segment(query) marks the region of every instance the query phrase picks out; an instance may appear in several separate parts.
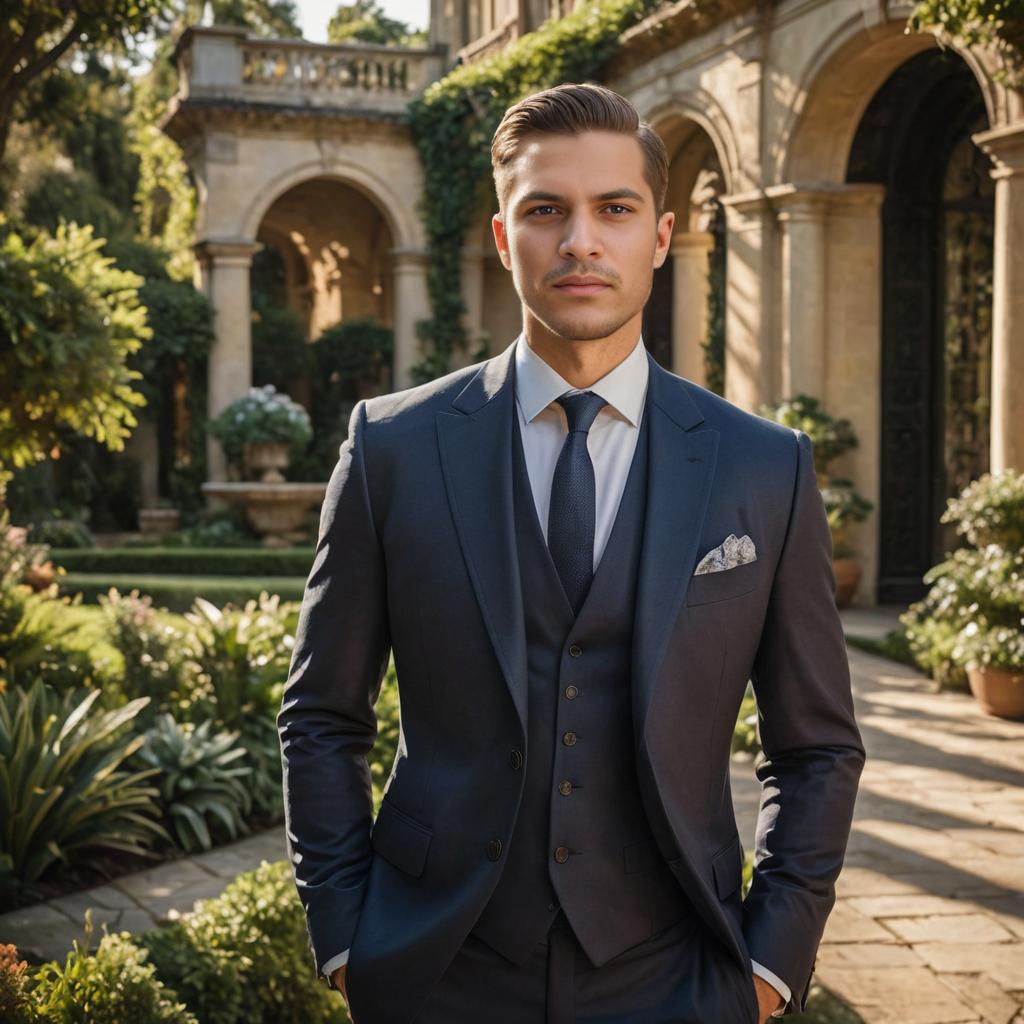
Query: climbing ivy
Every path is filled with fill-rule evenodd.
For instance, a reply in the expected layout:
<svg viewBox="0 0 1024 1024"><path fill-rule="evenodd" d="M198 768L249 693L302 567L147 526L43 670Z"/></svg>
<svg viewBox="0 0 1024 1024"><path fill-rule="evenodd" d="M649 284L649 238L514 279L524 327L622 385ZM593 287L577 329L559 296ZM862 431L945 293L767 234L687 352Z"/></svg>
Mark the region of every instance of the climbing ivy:
<svg viewBox="0 0 1024 1024"><path fill-rule="evenodd" d="M416 384L434 379L451 370L451 356L469 344L461 319L466 310L461 293L462 242L476 212L492 187L490 151L491 138L507 108L528 94L563 83L595 81L619 45L621 33L654 11L664 0L590 0L560 19L551 19L535 31L517 39L500 53L460 66L427 88L408 108L409 123L423 169L424 187L418 206L429 240L428 287L433 316L417 323L417 332L427 354L411 371Z"/></svg>

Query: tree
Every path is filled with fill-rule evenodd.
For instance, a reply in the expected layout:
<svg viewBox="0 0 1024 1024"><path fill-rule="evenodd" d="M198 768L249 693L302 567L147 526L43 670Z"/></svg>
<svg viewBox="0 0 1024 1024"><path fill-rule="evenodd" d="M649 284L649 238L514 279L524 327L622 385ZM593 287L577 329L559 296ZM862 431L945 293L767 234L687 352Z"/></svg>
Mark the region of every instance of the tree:
<svg viewBox="0 0 1024 1024"><path fill-rule="evenodd" d="M133 37L145 34L166 10L168 0L4 0L5 14L0 20L0 159L4 154L15 102L33 80L52 67L74 44L87 43L98 50L115 43L130 48Z"/></svg>
<svg viewBox="0 0 1024 1024"><path fill-rule="evenodd" d="M426 41L424 31L413 31L406 23L386 16L382 8L373 0L353 0L352 3L339 5L327 28L328 41L337 44L352 41L356 41L386 45L423 45Z"/></svg>
<svg viewBox="0 0 1024 1024"><path fill-rule="evenodd" d="M116 269L111 258L100 253L104 241L93 238L91 227L61 222L54 236L42 231L27 242L0 213L0 493L15 469L45 460L48 455L59 454L60 430L64 427L93 438L113 451L120 451L137 422L131 407L145 405L145 398L130 385L142 375L128 367L127 358L152 336L137 290L143 280L139 275Z"/></svg>

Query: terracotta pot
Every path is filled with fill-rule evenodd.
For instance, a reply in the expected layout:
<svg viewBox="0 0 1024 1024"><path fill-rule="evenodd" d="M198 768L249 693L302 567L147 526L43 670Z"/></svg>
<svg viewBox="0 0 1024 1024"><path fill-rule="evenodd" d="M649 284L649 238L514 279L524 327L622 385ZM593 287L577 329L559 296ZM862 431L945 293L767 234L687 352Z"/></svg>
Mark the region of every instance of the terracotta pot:
<svg viewBox="0 0 1024 1024"><path fill-rule="evenodd" d="M860 582L862 571L858 562L852 558L839 558L832 561L836 582L836 605L840 608L846 607L852 599Z"/></svg>
<svg viewBox="0 0 1024 1024"><path fill-rule="evenodd" d="M269 483L279 483L285 480L281 471L288 466L290 455L290 445L286 442L247 442L244 446L244 457L246 465L249 470L262 471L259 481Z"/></svg>
<svg viewBox="0 0 1024 1024"><path fill-rule="evenodd" d="M1024 668L1014 669L991 667L967 669L967 675L971 691L982 710L990 715L1011 719L1024 719Z"/></svg>

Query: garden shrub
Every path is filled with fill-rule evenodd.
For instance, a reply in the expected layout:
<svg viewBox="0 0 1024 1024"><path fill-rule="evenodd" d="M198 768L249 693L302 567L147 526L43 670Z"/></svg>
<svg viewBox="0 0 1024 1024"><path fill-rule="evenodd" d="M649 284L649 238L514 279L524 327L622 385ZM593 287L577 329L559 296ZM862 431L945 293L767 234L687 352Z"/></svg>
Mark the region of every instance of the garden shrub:
<svg viewBox="0 0 1024 1024"><path fill-rule="evenodd" d="M157 838L169 838L160 822L155 790L146 781L153 772L131 771L124 764L145 741L125 729L147 701L146 697L109 712L92 709L101 692L94 689L84 699L80 693L58 694L38 681L29 689L0 687L0 856L5 859L7 890L0 892L0 907L34 891L37 883L58 864L73 866L102 850L144 854Z"/></svg>
<svg viewBox="0 0 1024 1024"><path fill-rule="evenodd" d="M163 820L180 847L188 853L213 847L213 834L220 833L233 840L249 831L245 821L253 801L247 784L253 768L242 763L247 756L246 748L237 745L238 732L211 732L214 722L207 720L198 725L180 724L165 712L145 734L146 742L134 757L137 767L156 769L155 784L158 788Z"/></svg>
<svg viewBox="0 0 1024 1024"><path fill-rule="evenodd" d="M151 541L149 546L88 550L52 549L49 554L53 562L74 573L172 575L267 576L297 577L308 576L313 564L314 552L312 548L303 547L272 549L253 547L229 550L179 547L153 547Z"/></svg>
<svg viewBox="0 0 1024 1024"><path fill-rule="evenodd" d="M166 928L149 932L143 939L160 978L177 992L202 1024L337 1024L347 1020L340 998L316 979L309 950L304 911L297 895L290 866L284 861L271 864L265 862L256 870L237 877L219 898L201 902L195 912Z"/></svg>
<svg viewBox="0 0 1024 1024"><path fill-rule="evenodd" d="M0 1023L5 1024L36 1024L40 1019L35 1003L28 989L29 976L27 963L19 959L16 948L12 945L0 945Z"/></svg>
<svg viewBox="0 0 1024 1024"><path fill-rule="evenodd" d="M91 929L87 915L85 944L75 941L63 967L54 962L45 964L36 975L34 996L38 1003L42 1019L51 1024L198 1024L195 1018L157 978L154 966L147 962L146 951L135 944L128 932L104 936L94 954L88 952Z"/></svg>

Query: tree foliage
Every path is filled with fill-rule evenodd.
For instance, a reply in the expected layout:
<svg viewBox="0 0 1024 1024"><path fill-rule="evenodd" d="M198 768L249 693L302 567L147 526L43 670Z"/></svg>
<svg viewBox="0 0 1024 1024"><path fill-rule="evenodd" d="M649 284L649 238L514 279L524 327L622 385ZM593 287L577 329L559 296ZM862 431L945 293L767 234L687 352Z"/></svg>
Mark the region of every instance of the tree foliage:
<svg viewBox="0 0 1024 1024"><path fill-rule="evenodd" d="M0 477L10 475L10 470L44 460L60 443L59 429L68 427L120 452L137 421L131 407L145 404L145 398L131 386L141 375L127 366L127 359L152 335L137 293L143 278L115 267L111 258L101 253L103 240L94 238L91 226L61 223L54 236L42 231L28 241L0 215Z"/></svg>
<svg viewBox="0 0 1024 1024"><path fill-rule="evenodd" d="M411 29L407 23L387 16L375 0L352 0L352 3L341 3L327 25L328 42L337 44L356 41L386 45L421 45L426 43L425 31Z"/></svg>

